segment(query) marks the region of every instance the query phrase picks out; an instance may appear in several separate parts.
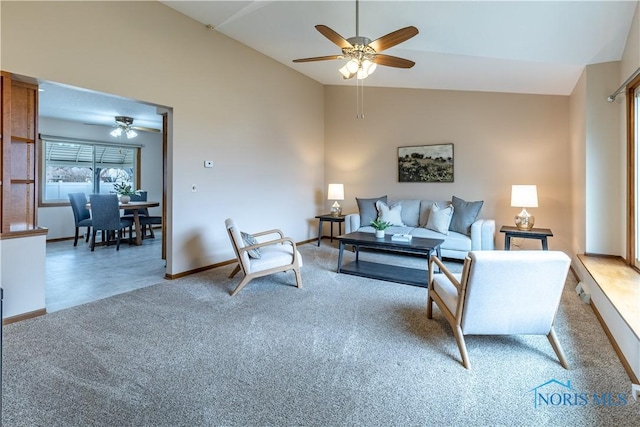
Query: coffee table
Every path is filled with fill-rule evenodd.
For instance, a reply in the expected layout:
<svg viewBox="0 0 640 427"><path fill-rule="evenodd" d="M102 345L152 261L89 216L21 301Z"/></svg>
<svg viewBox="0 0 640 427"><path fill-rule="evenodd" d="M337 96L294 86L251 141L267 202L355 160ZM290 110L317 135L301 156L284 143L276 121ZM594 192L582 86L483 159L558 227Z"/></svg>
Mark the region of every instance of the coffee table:
<svg viewBox="0 0 640 427"><path fill-rule="evenodd" d="M445 241L441 239L434 239L413 237L410 242L400 242L391 240L391 235L387 235L383 238L376 238L374 233L354 232L336 237L339 242L339 251L337 272L416 286L423 287L428 287L428 269L419 269L368 261L359 260L360 248L366 248L395 253L403 253L426 256L427 261L434 252L441 259L440 245ZM356 260L343 266L343 254L345 245L353 245L355 249Z"/></svg>

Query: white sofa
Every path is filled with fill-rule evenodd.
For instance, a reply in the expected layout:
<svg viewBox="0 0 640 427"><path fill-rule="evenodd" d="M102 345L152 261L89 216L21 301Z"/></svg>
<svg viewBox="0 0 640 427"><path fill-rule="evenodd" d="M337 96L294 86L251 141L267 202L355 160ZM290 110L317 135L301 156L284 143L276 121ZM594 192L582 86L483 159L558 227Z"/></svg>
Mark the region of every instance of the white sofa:
<svg viewBox="0 0 640 427"><path fill-rule="evenodd" d="M435 203L441 208L452 205L454 201L462 208L457 211L460 215L464 214L464 206L475 203L475 213L478 213L478 203L482 206L482 202L465 202L463 200L454 198L448 201L441 201L410 199L406 199L387 202L387 197L368 199L357 199L360 212L346 215L345 220L345 234L357 231L374 233L375 229L368 224L379 215L375 207L376 200L382 200L390 207L401 205L401 217L403 225L393 225L385 230L385 234L410 234L415 237L433 238L445 240L441 247L441 255L445 258L459 259L464 260L470 250L495 250L495 221L491 219L483 219L473 215L467 218L469 224L467 233L451 230L447 230L446 234L427 228L432 207ZM456 215L455 203L452 209Z"/></svg>

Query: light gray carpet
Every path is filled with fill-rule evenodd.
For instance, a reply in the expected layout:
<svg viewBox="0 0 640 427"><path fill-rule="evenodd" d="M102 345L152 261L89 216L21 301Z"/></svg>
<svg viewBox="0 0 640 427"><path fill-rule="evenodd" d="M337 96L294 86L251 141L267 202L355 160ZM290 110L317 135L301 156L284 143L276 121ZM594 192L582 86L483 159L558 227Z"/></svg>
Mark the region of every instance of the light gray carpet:
<svg viewBox="0 0 640 427"><path fill-rule="evenodd" d="M132 426L269 425L334 426L591 425L639 425L640 406L630 397L630 382L590 307L582 303L573 291L574 281L568 280L557 322L557 332L573 370L564 371L545 337L467 337L472 370L464 370L451 329L436 308L433 321L425 318L426 289L335 273L337 248L307 244L300 247L305 264L302 270L303 289L296 289L292 272L253 281L233 299L228 295L240 279L227 279L233 265L131 292L4 327L3 426ZM588 405L534 405L534 388L552 379L572 385L568 394L585 393ZM628 404L619 406L593 403L592 393L622 395ZM567 392L556 384L545 387L548 393ZM415 259L395 258L395 262L424 263Z"/></svg>

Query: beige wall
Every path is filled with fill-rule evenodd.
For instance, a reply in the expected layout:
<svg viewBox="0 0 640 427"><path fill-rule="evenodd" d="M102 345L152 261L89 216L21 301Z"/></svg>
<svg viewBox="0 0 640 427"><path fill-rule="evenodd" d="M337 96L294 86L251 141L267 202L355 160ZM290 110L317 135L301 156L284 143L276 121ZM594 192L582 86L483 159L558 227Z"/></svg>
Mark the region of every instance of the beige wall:
<svg viewBox="0 0 640 427"><path fill-rule="evenodd" d="M572 195L571 200L572 204L571 208L572 226L572 245L571 255L574 255L574 261L576 261L575 255L585 253L586 243L586 133L586 69L578 81L570 98L570 138Z"/></svg>
<svg viewBox="0 0 640 427"><path fill-rule="evenodd" d="M356 119L355 85L351 87L328 86L325 91L326 143L326 182L343 182L345 186L344 211L356 210L355 197L372 197L386 194L392 198L450 199L454 195L467 200L484 200L481 216L496 219L496 227L513 224L513 218L520 209L510 207L511 184L534 184L538 186L539 207L528 210L536 217L536 226L552 229L554 236L549 242L551 248L571 252L572 238L571 202L572 198L571 151L569 128L569 97L453 91L389 89L364 87L365 119ZM454 143L454 183L399 183L397 175L397 147L403 146L435 144ZM540 241L517 240L525 248L540 248ZM498 248L503 248L503 235L497 232L496 243Z"/></svg>
<svg viewBox="0 0 640 427"><path fill-rule="evenodd" d="M324 186L324 147L323 86L298 73L156 2L1 2L1 69L21 75L86 88L172 108L173 122L170 126L169 202L169 255L166 272L174 274L234 258L223 223L226 217L235 217L242 229L250 232L279 226L297 241L313 238L315 227L313 217L322 209L318 195ZM214 160L214 169L203 168L203 160ZM191 193L192 184L197 184L197 192Z"/></svg>
<svg viewBox="0 0 640 427"><path fill-rule="evenodd" d="M586 69L586 153L585 174L586 202L585 208L586 238L585 252L625 256L625 239L623 238L626 227L625 178L625 169L623 159L624 148L620 136L620 104L607 102L607 97L618 88L619 61L600 64L589 65ZM611 209L611 206L619 206L619 209Z"/></svg>

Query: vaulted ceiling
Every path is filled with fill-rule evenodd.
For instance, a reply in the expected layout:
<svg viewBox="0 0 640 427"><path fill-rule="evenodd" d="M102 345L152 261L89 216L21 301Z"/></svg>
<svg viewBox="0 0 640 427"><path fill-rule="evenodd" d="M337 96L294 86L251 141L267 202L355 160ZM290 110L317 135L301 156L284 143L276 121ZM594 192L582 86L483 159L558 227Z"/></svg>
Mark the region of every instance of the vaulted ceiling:
<svg viewBox="0 0 640 427"><path fill-rule="evenodd" d="M415 26L419 31L418 35L384 52L414 61L416 65L410 69L379 67L364 83L369 86L569 95L584 67L589 64L621 60L636 5L635 1L395 1L360 0L359 5L359 34L356 34L356 2L352 0L337 1L161 1L166 5L326 85L354 84L352 80L343 80L338 70L347 60L339 60L293 64L292 59L339 54L341 50L316 30L315 25L324 24L346 38L358 35L374 40L402 27Z"/></svg>
<svg viewBox="0 0 640 427"><path fill-rule="evenodd" d="M359 2L359 34L373 40L400 28L412 25L418 28L419 34L383 53L412 60L417 64L409 70L381 66L363 82L368 86L569 95L587 64L621 60L637 2L633 1L378 1L363 0ZM315 25L324 24L346 38L356 35L356 1L261 1L161 1L167 6L294 69L325 85L354 85L354 80L343 80L338 70L347 60L300 63L291 62L297 58L340 54L340 49L316 30ZM135 125L158 128L162 122L152 106L57 85L44 85L40 97L40 112L43 116L110 125L117 114L136 117Z"/></svg>

